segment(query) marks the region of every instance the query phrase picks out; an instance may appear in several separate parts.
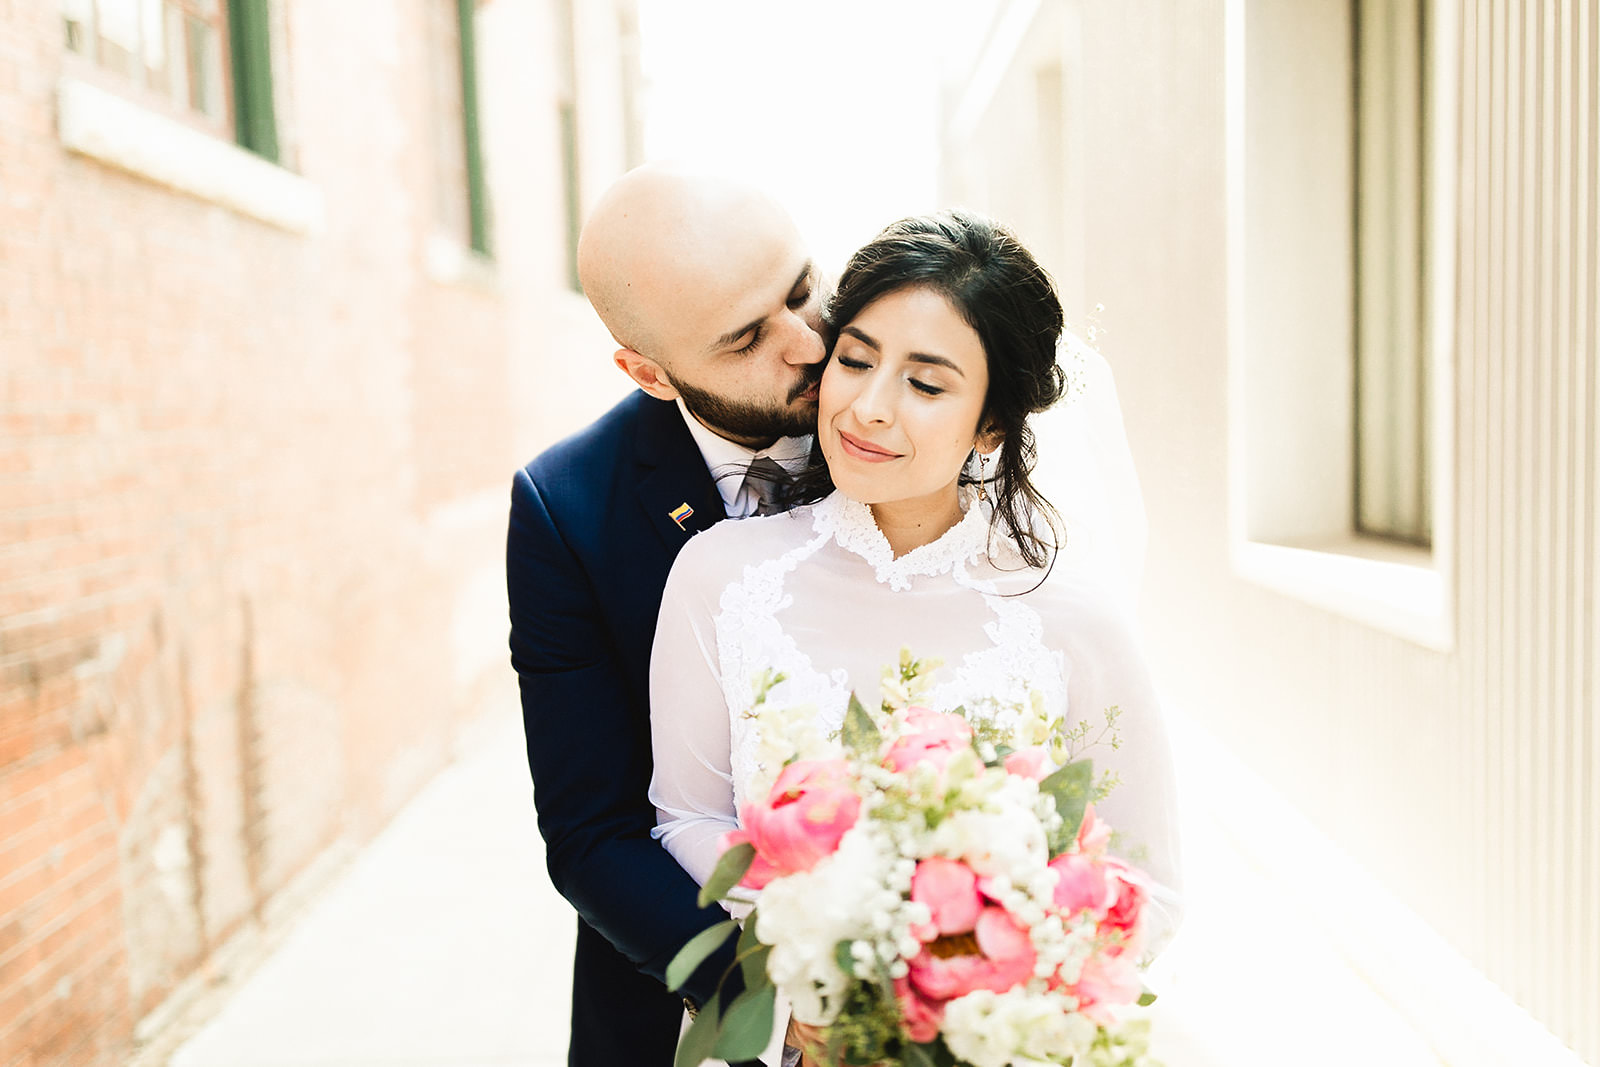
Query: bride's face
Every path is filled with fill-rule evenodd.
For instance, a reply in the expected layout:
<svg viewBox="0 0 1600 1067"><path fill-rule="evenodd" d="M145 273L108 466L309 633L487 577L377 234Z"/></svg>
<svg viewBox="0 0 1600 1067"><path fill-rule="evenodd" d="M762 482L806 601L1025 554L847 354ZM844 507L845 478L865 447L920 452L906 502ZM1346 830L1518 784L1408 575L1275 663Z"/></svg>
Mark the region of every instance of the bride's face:
<svg viewBox="0 0 1600 1067"><path fill-rule="evenodd" d="M914 286L879 297L842 328L820 386L818 431L820 444L836 486L851 498L871 505L927 498L930 503L954 503L958 476L977 439L989 378L986 354L980 339L945 296L932 289Z"/></svg>

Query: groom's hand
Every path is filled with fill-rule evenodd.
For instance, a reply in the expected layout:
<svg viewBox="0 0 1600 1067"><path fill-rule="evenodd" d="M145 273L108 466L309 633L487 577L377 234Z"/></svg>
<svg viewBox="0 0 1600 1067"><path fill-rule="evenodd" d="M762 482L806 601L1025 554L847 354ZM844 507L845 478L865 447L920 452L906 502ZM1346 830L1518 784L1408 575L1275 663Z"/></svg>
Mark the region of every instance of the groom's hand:
<svg viewBox="0 0 1600 1067"><path fill-rule="evenodd" d="M801 1049L800 1067L823 1067L826 1063L826 1034L822 1028L800 1023L791 1014L784 1040L785 1046Z"/></svg>

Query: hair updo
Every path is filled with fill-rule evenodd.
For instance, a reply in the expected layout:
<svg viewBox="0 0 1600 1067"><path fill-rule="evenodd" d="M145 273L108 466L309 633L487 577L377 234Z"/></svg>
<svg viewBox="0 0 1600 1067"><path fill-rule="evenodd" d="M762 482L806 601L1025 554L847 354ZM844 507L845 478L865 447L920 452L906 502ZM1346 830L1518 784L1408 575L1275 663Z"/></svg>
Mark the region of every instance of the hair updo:
<svg viewBox="0 0 1600 1067"><path fill-rule="evenodd" d="M1031 481L1037 451L1027 417L1050 407L1063 396L1066 375L1056 362L1056 345L1065 325L1061 305L1049 275L1010 231L992 220L964 211L951 210L897 220L852 255L824 312L830 351L839 331L874 301L899 290L918 286L941 293L979 337L986 355L989 384L978 428L1001 435L997 467L988 484L993 503L991 534L998 528L1011 538L1030 567L1044 566L1060 538L1059 516ZM817 499L833 488L825 469L802 479L804 499ZM960 485L977 483L976 462L961 471ZM1037 520L1042 520L1053 538L1044 537Z"/></svg>

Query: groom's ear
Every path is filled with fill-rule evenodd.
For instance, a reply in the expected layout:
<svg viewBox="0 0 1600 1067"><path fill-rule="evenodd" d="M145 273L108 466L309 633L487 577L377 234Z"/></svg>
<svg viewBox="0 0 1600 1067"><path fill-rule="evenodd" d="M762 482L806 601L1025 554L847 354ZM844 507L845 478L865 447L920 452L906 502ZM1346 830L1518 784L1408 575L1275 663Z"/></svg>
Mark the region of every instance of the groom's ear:
<svg viewBox="0 0 1600 1067"><path fill-rule="evenodd" d="M645 392L658 399L675 400L679 394L670 383L660 365L648 357L628 348L620 348L614 353L613 362Z"/></svg>

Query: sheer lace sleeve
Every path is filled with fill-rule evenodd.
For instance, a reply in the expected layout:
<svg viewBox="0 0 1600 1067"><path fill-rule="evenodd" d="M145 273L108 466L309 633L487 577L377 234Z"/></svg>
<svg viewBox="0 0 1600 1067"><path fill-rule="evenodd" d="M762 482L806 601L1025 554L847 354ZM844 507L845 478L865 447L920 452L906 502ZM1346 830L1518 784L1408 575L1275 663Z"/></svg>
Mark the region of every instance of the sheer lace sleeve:
<svg viewBox="0 0 1600 1067"><path fill-rule="evenodd" d="M716 529L695 537L681 552L666 585L658 618L651 662L650 699L654 770L649 796L657 811L656 836L694 880L703 885L716 865L721 835L737 826L730 763L729 714L721 687L714 622L719 594L729 579L708 548Z"/></svg>
<svg viewBox="0 0 1600 1067"><path fill-rule="evenodd" d="M1118 783L1096 808L1116 832L1112 851L1140 868L1154 880L1151 951L1159 950L1176 931L1181 915L1181 872L1175 773L1165 720L1131 620L1116 604L1114 597L1069 575L1052 580L1048 588L1051 637L1064 651L1069 665L1068 716L1071 722L1088 721L1091 740L1099 735L1108 709L1117 708L1114 749L1108 737L1082 753L1094 761L1097 777L1108 771Z"/></svg>

